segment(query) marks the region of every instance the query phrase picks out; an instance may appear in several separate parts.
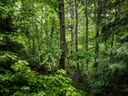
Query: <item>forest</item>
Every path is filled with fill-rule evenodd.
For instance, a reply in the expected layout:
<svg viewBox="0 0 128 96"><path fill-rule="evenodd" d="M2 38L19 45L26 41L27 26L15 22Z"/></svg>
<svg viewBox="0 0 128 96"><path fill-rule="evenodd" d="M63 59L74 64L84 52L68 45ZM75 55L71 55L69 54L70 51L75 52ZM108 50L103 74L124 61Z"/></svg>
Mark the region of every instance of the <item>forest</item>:
<svg viewBox="0 0 128 96"><path fill-rule="evenodd" d="M0 96L128 96L128 0L0 0Z"/></svg>

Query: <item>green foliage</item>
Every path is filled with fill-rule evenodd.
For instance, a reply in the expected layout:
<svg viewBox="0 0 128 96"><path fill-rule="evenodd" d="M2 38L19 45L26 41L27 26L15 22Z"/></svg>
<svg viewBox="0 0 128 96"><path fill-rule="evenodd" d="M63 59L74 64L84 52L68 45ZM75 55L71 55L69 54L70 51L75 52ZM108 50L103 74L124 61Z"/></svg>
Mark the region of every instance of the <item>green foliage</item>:
<svg viewBox="0 0 128 96"><path fill-rule="evenodd" d="M49 67L50 71L53 66L57 66L58 62L58 60L60 57L61 51L58 47L52 46L52 47L48 49L46 48L44 48L41 52L41 65L45 65Z"/></svg>
<svg viewBox="0 0 128 96"><path fill-rule="evenodd" d="M109 86L109 77L110 73L109 66L106 64L101 63L99 64L95 65L97 64L93 65L93 69L92 70L94 71L90 72L88 82L91 89L90 90L90 94L89 92L90 95L88 96L105 96L104 92L105 94L104 90L105 92L106 90Z"/></svg>
<svg viewBox="0 0 128 96"><path fill-rule="evenodd" d="M14 54L10 52L1 52L0 55L0 73L4 73L9 70L10 70L10 66L16 62L17 62L17 56Z"/></svg>
<svg viewBox="0 0 128 96"><path fill-rule="evenodd" d="M93 66L89 75L88 81L89 87L87 88L91 89L86 91L89 91L89 96L106 96L110 94L113 96L123 96L122 90L125 90L127 87L127 84L126 83L128 80L127 78L123 79L125 78L123 77L128 75L127 69L128 71L128 67L124 64L120 63L122 64L117 63L115 64L110 64L106 61L99 61L99 64L98 62L96 66L96 64ZM126 86L126 87L122 87L122 86Z"/></svg>
<svg viewBox="0 0 128 96"><path fill-rule="evenodd" d="M54 76L52 75L44 75L44 76L39 74L34 71L32 71L28 66L27 68L28 64L26 61L22 61L20 60L13 65L11 67L13 70L13 72L9 72L3 75L1 73L0 78L0 94L3 96L11 96L9 95L16 96L49 96L84 96L82 91L78 90L79 89L74 88L71 82L71 79L69 79L65 71L63 70L58 70L56 74Z"/></svg>
<svg viewBox="0 0 128 96"><path fill-rule="evenodd" d="M57 69L61 52L59 44L60 35L59 30L59 4L58 0L0 0L0 65L0 95L3 96L85 96L84 92L75 88L72 84L72 80L68 76L64 70L58 70L55 75L54 69ZM88 10L87 9L88 21L88 31L88 53L85 49L85 45L87 42L85 42L86 36L85 32L87 23L85 17L85 0L76 0L79 8L75 8L73 0L64 0L65 4L65 23L66 29L67 49L68 65L65 66L71 68L72 76L77 70L77 63L80 68L80 75L76 76L78 80L81 75L87 75L87 79L83 81L87 84L83 84L89 96L124 96L123 92L125 91L127 96L128 92L127 90L128 88L128 71L128 31L128 4L127 0L87 0L87 4ZM76 19L75 21L76 14L75 9L78 9L78 26L78 53L75 52L75 27ZM53 75L49 74L45 75L38 74L43 65L45 70L52 72ZM95 41L99 43L97 47L99 47L99 52L95 52L96 46ZM99 28L99 37L95 36L96 34L94 32L98 31ZM100 41L104 41L106 45L100 43ZM96 61L93 59L98 55L96 59ZM36 68L38 69L36 71L32 71ZM80 84L82 82L83 80L79 80ZM26 60L27 61L18 60L20 59ZM71 25L73 25L70 30Z"/></svg>

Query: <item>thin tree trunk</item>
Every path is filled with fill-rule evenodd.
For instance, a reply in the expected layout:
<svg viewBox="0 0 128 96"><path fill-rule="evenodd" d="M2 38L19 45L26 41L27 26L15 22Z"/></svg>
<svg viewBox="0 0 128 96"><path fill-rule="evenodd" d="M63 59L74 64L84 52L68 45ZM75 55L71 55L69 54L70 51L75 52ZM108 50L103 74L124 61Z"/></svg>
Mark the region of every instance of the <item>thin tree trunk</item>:
<svg viewBox="0 0 128 96"><path fill-rule="evenodd" d="M95 14L96 16L96 28L95 41L95 63L96 63L99 56L99 42L98 38L100 33L99 30L100 32L100 25L99 27L100 23L101 11L100 6L100 2L101 4L100 0L98 0L98 4L97 13ZM96 6L96 5L95 4L95 6Z"/></svg>
<svg viewBox="0 0 128 96"><path fill-rule="evenodd" d="M113 48L114 40L114 32L112 33L111 44L111 49ZM113 56L113 55L111 50L110 56L110 62L112 65L114 57Z"/></svg>
<svg viewBox="0 0 128 96"><path fill-rule="evenodd" d="M36 49L35 51L36 48L36 46L35 43L36 45L35 38L35 33L34 31L32 38L32 54L34 57L36 53ZM35 30L35 28L33 24L31 27L33 26L33 30Z"/></svg>
<svg viewBox="0 0 128 96"><path fill-rule="evenodd" d="M36 35L37 39L37 50L38 62L40 65L40 33L38 29L38 25L34 25L36 26L36 33L37 37Z"/></svg>
<svg viewBox="0 0 128 96"><path fill-rule="evenodd" d="M53 38L54 27L55 29L54 24L51 29L50 36L50 47L52 47L52 44L53 40L52 42Z"/></svg>
<svg viewBox="0 0 128 96"><path fill-rule="evenodd" d="M77 0L75 0L75 18L76 22L75 27L75 48L77 54L78 52L78 4ZM76 58L78 73L80 71L79 64L77 61L78 60L78 56L76 54Z"/></svg>
<svg viewBox="0 0 128 96"><path fill-rule="evenodd" d="M120 18L120 4L119 0L116 0L115 11L116 11L115 14L115 21L117 22ZM114 45L115 33L115 32L112 33L111 44L111 49L112 49ZM114 58L114 57L112 53L112 52L111 50L110 57L110 62L112 65Z"/></svg>
<svg viewBox="0 0 128 96"><path fill-rule="evenodd" d="M74 25L71 21L70 27L71 35L71 60L73 60L73 52L74 40L74 31L73 33L74 29L73 31L74 27ZM73 22L74 16L74 5L71 1L70 6L70 17Z"/></svg>
<svg viewBox="0 0 128 96"><path fill-rule="evenodd" d="M48 30L47 26L44 28L44 29L46 37L46 42L45 40L46 44L48 50L49 48L49 37ZM47 19L45 24L47 25L48 24L48 23Z"/></svg>
<svg viewBox="0 0 128 96"><path fill-rule="evenodd" d="M89 24L88 19L88 10L87 1L85 1L85 12L86 24L86 31L85 34L86 34L85 38L86 36L85 41L85 47L88 54L88 22ZM86 61L87 65L87 75L88 73L88 61L89 63L88 56Z"/></svg>
<svg viewBox="0 0 128 96"><path fill-rule="evenodd" d="M59 3L59 12L60 26L60 48L62 51L61 56L59 62L60 67L59 65L59 67L63 69L65 69L65 65L66 61L65 63L66 55L66 44L65 31L65 20L64 7L64 0L60 0L58 1Z"/></svg>

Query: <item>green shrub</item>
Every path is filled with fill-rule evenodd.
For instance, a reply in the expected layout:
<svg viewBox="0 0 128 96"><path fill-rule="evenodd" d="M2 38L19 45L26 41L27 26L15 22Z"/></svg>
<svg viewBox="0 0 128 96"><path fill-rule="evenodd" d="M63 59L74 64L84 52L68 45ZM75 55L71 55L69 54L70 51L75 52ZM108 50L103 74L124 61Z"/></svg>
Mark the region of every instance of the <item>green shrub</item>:
<svg viewBox="0 0 128 96"><path fill-rule="evenodd" d="M127 82L128 80L127 78L128 74L126 65L121 63L122 64L118 63L110 64L108 62L104 63L106 62L100 62L96 67L95 66L93 70L89 75L88 81L89 85L89 96L125 96L123 95L124 93L122 92L128 88L127 86L128 86Z"/></svg>
<svg viewBox="0 0 128 96"><path fill-rule="evenodd" d="M32 71L28 66L27 68L28 63L25 61L23 61L19 60L18 62L11 66L11 67L13 70L13 72L9 72L3 75L0 75L0 95L5 96L85 96L82 91L79 90L72 86L72 83L70 78L69 78L64 70L58 70L56 74L54 75L41 75L34 71Z"/></svg>
<svg viewBox="0 0 128 96"><path fill-rule="evenodd" d="M10 70L11 65L15 63L16 61L17 63L17 56L10 52L1 52L0 55L0 73L5 73L5 71Z"/></svg>

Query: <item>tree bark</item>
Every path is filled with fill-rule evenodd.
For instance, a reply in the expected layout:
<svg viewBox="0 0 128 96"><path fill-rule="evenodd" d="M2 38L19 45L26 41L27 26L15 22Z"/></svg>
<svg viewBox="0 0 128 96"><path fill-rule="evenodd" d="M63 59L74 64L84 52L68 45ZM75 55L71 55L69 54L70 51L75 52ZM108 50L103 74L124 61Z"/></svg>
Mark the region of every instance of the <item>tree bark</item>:
<svg viewBox="0 0 128 96"><path fill-rule="evenodd" d="M117 22L120 18L120 4L119 0L116 0L115 9L115 21ZM115 36L115 32L112 33L111 42L111 49L113 48L114 44ZM114 60L114 57L112 52L111 50L110 56L110 63L112 64Z"/></svg>
<svg viewBox="0 0 128 96"><path fill-rule="evenodd" d="M97 4L98 3L97 7L98 5L97 9L97 13L95 14L96 16L96 29L95 40L96 38L95 43L95 64L97 61L98 56L99 58L99 42L98 38L100 33L100 23L101 11L100 5L101 6L100 2L101 4L100 0L98 0ZM95 6L96 6L96 5L95 4Z"/></svg>
<svg viewBox="0 0 128 96"><path fill-rule="evenodd" d="M71 21L69 25L70 30L71 34L71 52L70 50L71 54L71 60L75 59L73 58L74 56L73 57L74 50L73 52L74 47L73 49L74 45L74 32L73 28L74 30L74 25L72 21L74 20L74 3L72 3L72 0L69 5L70 14L69 12L71 20Z"/></svg>
<svg viewBox="0 0 128 96"><path fill-rule="evenodd" d="M58 1L59 3L59 12L60 26L60 48L62 51L61 56L59 62L59 68L65 69L65 65L66 61L65 63L66 55L66 44L65 31L65 18L64 5L64 0L60 0Z"/></svg>
<svg viewBox="0 0 128 96"><path fill-rule="evenodd" d="M88 10L87 1L85 1L85 13L86 25L86 30L85 35L86 33L85 38L86 36L85 41L85 47L88 54L88 22L89 24L88 17ZM89 60L88 59L88 55L87 58L86 62L87 66L87 74L88 72L88 64Z"/></svg>
<svg viewBox="0 0 128 96"><path fill-rule="evenodd" d="M78 52L78 4L77 0L75 0L75 21L76 19L75 28L75 48L77 54ZM77 63L78 57L76 53L76 57L77 67L78 71L80 71L78 61Z"/></svg>

